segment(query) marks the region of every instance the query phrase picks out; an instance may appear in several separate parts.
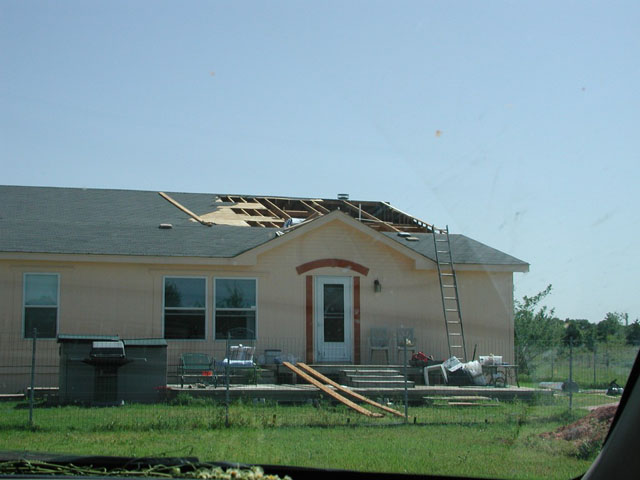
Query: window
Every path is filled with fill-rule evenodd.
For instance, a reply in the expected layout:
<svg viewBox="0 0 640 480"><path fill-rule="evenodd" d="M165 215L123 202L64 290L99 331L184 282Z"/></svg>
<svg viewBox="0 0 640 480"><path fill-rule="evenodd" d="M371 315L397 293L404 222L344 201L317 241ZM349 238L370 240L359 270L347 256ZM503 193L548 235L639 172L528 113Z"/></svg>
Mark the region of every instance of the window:
<svg viewBox="0 0 640 480"><path fill-rule="evenodd" d="M256 325L256 299L257 281L253 279L215 279L215 339L222 339L231 338L238 339L255 339Z"/></svg>
<svg viewBox="0 0 640 480"><path fill-rule="evenodd" d="M37 338L55 338L57 333L58 313L59 274L24 274L23 315L24 333L24 338L33 338L33 331L36 329Z"/></svg>
<svg viewBox="0 0 640 480"><path fill-rule="evenodd" d="M169 339L205 339L206 333L206 279L194 277L165 277L164 282L164 338Z"/></svg>

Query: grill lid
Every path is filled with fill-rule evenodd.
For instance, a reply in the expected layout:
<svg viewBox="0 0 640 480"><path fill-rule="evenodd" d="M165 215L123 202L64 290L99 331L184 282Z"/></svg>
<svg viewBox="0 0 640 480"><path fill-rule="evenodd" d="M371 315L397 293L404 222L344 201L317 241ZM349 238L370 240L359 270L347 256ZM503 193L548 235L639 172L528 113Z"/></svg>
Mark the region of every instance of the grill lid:
<svg viewBox="0 0 640 480"><path fill-rule="evenodd" d="M96 341L92 342L92 348L90 352L90 357L95 358L125 358L124 343L119 340L117 341Z"/></svg>

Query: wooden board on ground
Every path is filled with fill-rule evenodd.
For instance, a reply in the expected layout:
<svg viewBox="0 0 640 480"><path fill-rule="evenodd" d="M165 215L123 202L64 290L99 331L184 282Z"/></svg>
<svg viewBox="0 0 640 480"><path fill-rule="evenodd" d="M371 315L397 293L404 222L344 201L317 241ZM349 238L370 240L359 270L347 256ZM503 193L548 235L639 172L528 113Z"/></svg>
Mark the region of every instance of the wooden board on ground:
<svg viewBox="0 0 640 480"><path fill-rule="evenodd" d="M356 411L366 416L379 418L384 416L378 413L372 412L360 406L331 389L300 369L288 362L283 362L283 365L311 384L315 386L328 395Z"/></svg>
<svg viewBox="0 0 640 480"><path fill-rule="evenodd" d="M391 414L404 418L404 414L387 406L380 404L341 385L305 364L305 363L300 362L296 365L301 369L316 377L327 384L331 385L338 390L351 396L357 399Z"/></svg>

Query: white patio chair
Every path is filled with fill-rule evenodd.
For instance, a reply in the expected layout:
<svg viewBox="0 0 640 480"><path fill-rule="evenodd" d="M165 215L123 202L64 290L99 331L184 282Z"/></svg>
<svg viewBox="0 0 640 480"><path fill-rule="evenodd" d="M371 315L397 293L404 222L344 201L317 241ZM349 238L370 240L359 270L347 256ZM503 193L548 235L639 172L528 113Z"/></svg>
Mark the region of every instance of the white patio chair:
<svg viewBox="0 0 640 480"><path fill-rule="evenodd" d="M385 327L372 327L370 330L369 342L370 344L370 363L373 363L373 353L376 351L381 351L385 352L386 356L386 363L389 364L390 360L391 345L390 342L388 329Z"/></svg>

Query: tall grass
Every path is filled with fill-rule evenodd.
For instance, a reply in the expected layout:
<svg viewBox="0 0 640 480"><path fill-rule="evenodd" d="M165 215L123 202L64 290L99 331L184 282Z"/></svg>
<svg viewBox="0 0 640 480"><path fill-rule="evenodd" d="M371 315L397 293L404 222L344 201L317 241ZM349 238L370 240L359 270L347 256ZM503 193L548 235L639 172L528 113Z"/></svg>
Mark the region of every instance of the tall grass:
<svg viewBox="0 0 640 480"><path fill-rule="evenodd" d="M343 407L324 402L313 405L286 406L264 403L233 403L229 409L229 428L225 427L225 406L208 400L183 397L173 404L135 405L109 408L57 407L36 409L34 429L27 427L27 411L15 403L0 403L0 449L129 456L196 456L205 461L233 461L250 463L281 464L376 471L488 476L507 478L569 478L583 473L590 462L579 459L572 446L563 441L539 439L538 434L571 422L587 412L578 408L568 413L566 402L561 398L546 404L502 403L491 406L462 409L451 407L411 407L409 425L396 418L367 419ZM579 395L573 400L576 406L593 404L595 396Z"/></svg>

